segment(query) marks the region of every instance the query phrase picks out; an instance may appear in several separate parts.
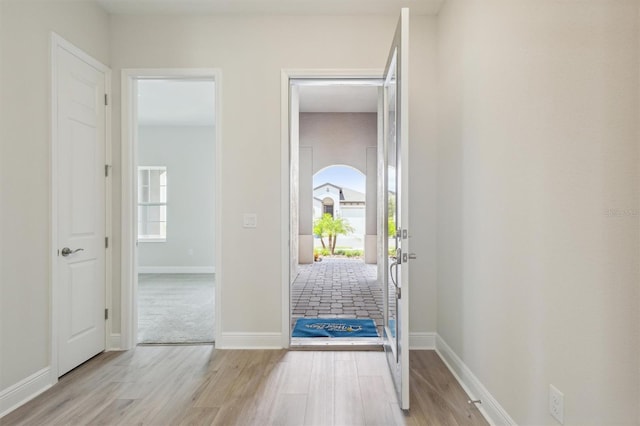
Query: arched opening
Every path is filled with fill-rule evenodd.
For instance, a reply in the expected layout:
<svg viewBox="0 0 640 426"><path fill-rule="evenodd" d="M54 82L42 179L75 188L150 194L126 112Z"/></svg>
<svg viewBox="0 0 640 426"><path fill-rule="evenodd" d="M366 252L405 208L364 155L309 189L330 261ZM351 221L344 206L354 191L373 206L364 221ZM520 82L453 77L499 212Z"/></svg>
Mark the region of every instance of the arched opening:
<svg viewBox="0 0 640 426"><path fill-rule="evenodd" d="M322 169L313 175L313 192L314 210L313 221L315 225L324 214L330 214L333 219L340 220L344 226L341 232L336 236L338 252L342 255L358 258L363 257L365 246L366 202L366 175L359 170L349 165L332 165ZM319 249L322 245L319 237L317 234L314 243L314 247Z"/></svg>
<svg viewBox="0 0 640 426"><path fill-rule="evenodd" d="M334 202L332 198L328 197L327 197L322 200L323 212L323 214L330 214L333 218L334 216Z"/></svg>

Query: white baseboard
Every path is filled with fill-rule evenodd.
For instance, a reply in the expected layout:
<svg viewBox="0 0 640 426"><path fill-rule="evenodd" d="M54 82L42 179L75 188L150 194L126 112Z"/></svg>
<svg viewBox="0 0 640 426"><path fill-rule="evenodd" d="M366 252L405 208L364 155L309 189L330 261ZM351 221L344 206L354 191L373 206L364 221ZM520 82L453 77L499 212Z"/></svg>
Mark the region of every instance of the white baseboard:
<svg viewBox="0 0 640 426"><path fill-rule="evenodd" d="M46 367L19 382L0 392L0 419L4 416L37 396L48 389L52 386L50 374L50 368Z"/></svg>
<svg viewBox="0 0 640 426"><path fill-rule="evenodd" d="M493 396L489 392L479 380L459 357L439 335L436 335L436 350L438 354L471 399L480 399L482 403L478 404L478 408L487 421L492 425L516 425L516 423Z"/></svg>
<svg viewBox="0 0 640 426"><path fill-rule="evenodd" d="M113 351L122 350L122 343L121 334L119 333L113 333L110 335L109 342L109 346L107 347L107 351Z"/></svg>
<svg viewBox="0 0 640 426"><path fill-rule="evenodd" d="M211 274L215 273L215 267L211 266L138 266L137 270L139 274L140 273L170 274Z"/></svg>
<svg viewBox="0 0 640 426"><path fill-rule="evenodd" d="M409 346L411 350L436 350L436 333L432 332L410 332L409 335Z"/></svg>
<svg viewBox="0 0 640 426"><path fill-rule="evenodd" d="M282 333L244 333L240 332L234 333L226 333L222 332L220 338L215 343L215 347L218 349L282 349Z"/></svg>

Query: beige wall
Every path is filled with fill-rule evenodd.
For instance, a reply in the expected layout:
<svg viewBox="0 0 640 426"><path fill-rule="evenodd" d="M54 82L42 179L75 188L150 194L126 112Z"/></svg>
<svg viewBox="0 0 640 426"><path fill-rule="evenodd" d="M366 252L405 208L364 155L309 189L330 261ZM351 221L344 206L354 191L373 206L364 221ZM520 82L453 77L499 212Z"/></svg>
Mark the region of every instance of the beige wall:
<svg viewBox="0 0 640 426"><path fill-rule="evenodd" d="M213 67L222 69L222 206L222 252L216 258L223 271L222 312L223 332L281 332L281 286L287 281L282 275L280 216L281 194L280 76L282 68L383 68L398 17L338 17L288 16L214 17L112 16L111 47L114 87L120 87L120 69L125 68L184 67ZM435 331L435 269L430 267L435 260L435 215L429 213L435 197L435 156L429 156L424 163L415 161L416 179L426 184L414 187L416 227L414 249L424 259L416 267L415 300L412 310L412 331ZM417 17L412 20L412 72L415 78L412 84L412 130L418 155L435 151L435 113L435 22L433 18ZM120 100L117 92L114 97L114 159L120 158ZM114 231L119 233L119 165L116 161L114 179ZM118 332L119 266L114 265L114 331ZM245 211L258 214L258 228L249 230L242 228L242 215ZM119 259L119 242L117 237L113 259Z"/></svg>
<svg viewBox="0 0 640 426"><path fill-rule="evenodd" d="M1 1L2 152L1 159L2 268L0 289L2 294L0 389L4 389L49 364L49 264L48 241L50 230L48 215L49 161L49 30L53 30L85 51L113 68L113 261L113 333L120 331L120 235L120 69L125 68L168 67L221 67L223 74L222 136L223 174L222 247L219 261L225 272L222 313L225 332L281 332L281 305L280 210L280 167L280 72L282 68L383 68L397 17L186 17L109 16L97 7L81 2ZM425 184L412 187L412 206L415 219L413 248L423 260L416 264L412 308L412 331L435 331L435 217L432 213L435 195L435 155L435 137L435 19L415 16L412 20L412 89L411 110L414 153L424 156L425 161L413 160L416 179ZM241 218L244 212L258 213L258 229L244 231Z"/></svg>
<svg viewBox="0 0 640 426"><path fill-rule="evenodd" d="M638 276L638 180L638 3L634 1L561 2L546 0L490 0L479 2L448 0L438 19L439 109L438 332L519 425L556 424L548 413L548 384L553 384L565 394L565 425L638 424Z"/></svg>
<svg viewBox="0 0 640 426"><path fill-rule="evenodd" d="M0 311L1 334L0 349L0 390L5 388L49 365L49 234L49 166L50 68L49 63L50 31L54 31L104 63L109 63L108 33L108 15L97 6L79 2L58 3L34 1L2 0L0 4L1 107L2 125L0 132L0 179L1 185L0 203L3 219L0 223L2 267L0 271L0 287L2 296Z"/></svg>

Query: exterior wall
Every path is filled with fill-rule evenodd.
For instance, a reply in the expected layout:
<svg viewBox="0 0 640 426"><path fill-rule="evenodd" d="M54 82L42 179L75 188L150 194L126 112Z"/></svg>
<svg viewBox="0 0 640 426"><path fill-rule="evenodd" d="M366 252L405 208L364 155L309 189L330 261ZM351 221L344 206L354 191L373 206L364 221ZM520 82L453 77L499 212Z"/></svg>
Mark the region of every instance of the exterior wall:
<svg viewBox="0 0 640 426"><path fill-rule="evenodd" d="M367 176L366 152L367 147L377 147L377 113L306 113L302 112L300 116L300 146L313 148L313 174L327 167L334 165L347 165L355 168Z"/></svg>
<svg viewBox="0 0 640 426"><path fill-rule="evenodd" d="M323 214L323 203L322 203L325 199L330 198L333 202L334 216L339 217L341 216L341 211L339 189L335 187L331 186L324 186L314 190L313 194L313 198L321 200L319 214L315 214L313 219L317 219L319 217Z"/></svg>

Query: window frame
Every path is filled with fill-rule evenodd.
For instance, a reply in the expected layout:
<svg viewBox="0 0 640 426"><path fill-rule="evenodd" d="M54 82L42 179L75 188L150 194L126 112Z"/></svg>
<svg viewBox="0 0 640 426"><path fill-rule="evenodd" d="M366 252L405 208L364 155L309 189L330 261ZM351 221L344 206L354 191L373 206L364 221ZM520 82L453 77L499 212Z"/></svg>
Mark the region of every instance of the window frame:
<svg viewBox="0 0 640 426"><path fill-rule="evenodd" d="M167 229L168 191L168 184L167 180L168 170L167 166L143 166L139 165L137 168L137 190L138 194L137 197L138 221L137 238L138 242L162 243L167 241ZM140 192L142 188L141 175L141 171L146 171L149 175L148 184L149 182L149 192L151 189L151 172L160 170L165 172L164 195L164 201L155 202L147 201L149 202L140 201ZM142 223L150 223L147 218L142 218L140 214L140 207L155 207L165 207L164 220L158 221L158 223L164 223L164 236L160 234L141 234ZM158 185L161 192L160 188L164 185L158 184Z"/></svg>

